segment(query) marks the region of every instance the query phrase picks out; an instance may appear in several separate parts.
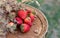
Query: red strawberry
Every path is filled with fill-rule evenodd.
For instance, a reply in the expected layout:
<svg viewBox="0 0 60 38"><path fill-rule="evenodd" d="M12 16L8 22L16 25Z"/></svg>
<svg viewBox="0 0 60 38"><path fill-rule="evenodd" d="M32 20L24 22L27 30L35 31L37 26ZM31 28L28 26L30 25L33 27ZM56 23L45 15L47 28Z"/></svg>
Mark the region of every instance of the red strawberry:
<svg viewBox="0 0 60 38"><path fill-rule="evenodd" d="M28 24L29 24L30 28L32 25L31 19L32 18L28 17L24 19L24 22Z"/></svg>
<svg viewBox="0 0 60 38"><path fill-rule="evenodd" d="M18 16L22 18L23 19L25 19L27 16L27 12L23 10L19 10L18 12Z"/></svg>
<svg viewBox="0 0 60 38"><path fill-rule="evenodd" d="M15 18L17 22L17 24L22 24L23 22L21 18L17 17Z"/></svg>
<svg viewBox="0 0 60 38"><path fill-rule="evenodd" d="M29 25L27 24L23 24L20 26L21 32L23 32L24 33L29 31L30 29Z"/></svg>
<svg viewBox="0 0 60 38"><path fill-rule="evenodd" d="M32 22L34 21L35 17L36 16L32 13L30 13L30 17Z"/></svg>

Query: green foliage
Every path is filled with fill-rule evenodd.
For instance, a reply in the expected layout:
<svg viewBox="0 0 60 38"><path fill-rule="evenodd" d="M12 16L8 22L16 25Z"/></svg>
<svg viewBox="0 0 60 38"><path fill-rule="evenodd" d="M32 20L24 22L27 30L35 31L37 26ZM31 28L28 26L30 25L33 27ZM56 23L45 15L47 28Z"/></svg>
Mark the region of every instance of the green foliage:
<svg viewBox="0 0 60 38"><path fill-rule="evenodd" d="M45 0L37 0L38 2L42 4L44 1Z"/></svg>
<svg viewBox="0 0 60 38"><path fill-rule="evenodd" d="M23 0L17 0L17 2L21 2Z"/></svg>

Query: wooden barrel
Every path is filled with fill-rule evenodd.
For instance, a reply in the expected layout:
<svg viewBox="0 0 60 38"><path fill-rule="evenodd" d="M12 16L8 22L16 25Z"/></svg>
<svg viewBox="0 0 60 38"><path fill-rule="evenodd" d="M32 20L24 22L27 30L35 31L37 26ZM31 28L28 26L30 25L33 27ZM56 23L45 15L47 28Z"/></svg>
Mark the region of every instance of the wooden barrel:
<svg viewBox="0 0 60 38"><path fill-rule="evenodd" d="M48 29L48 22L44 14L39 10L29 5L25 4L21 4L22 7L36 12L36 17L34 22L33 25L28 33L22 33L18 31L16 32L18 33L14 34L9 33L7 34L7 38L42 38L46 33Z"/></svg>

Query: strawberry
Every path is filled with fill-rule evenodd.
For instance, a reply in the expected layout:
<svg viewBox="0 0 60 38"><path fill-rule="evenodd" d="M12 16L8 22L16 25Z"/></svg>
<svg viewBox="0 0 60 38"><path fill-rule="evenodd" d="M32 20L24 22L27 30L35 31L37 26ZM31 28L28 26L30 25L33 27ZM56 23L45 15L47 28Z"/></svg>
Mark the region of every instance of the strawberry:
<svg viewBox="0 0 60 38"><path fill-rule="evenodd" d="M29 24L30 28L32 25L31 19L32 18L28 17L24 19L24 22L28 24Z"/></svg>
<svg viewBox="0 0 60 38"><path fill-rule="evenodd" d="M6 30L12 33L14 33L14 32L16 29L16 24L12 23L14 22L9 22L6 26L8 30Z"/></svg>
<svg viewBox="0 0 60 38"><path fill-rule="evenodd" d="M32 13L30 13L30 17L32 22L34 21L35 17L36 16Z"/></svg>
<svg viewBox="0 0 60 38"><path fill-rule="evenodd" d="M23 24L20 26L21 32L23 32L24 33L29 31L30 29L29 25L27 24Z"/></svg>
<svg viewBox="0 0 60 38"><path fill-rule="evenodd" d="M13 26L14 23L12 22L7 23L11 26Z"/></svg>
<svg viewBox="0 0 60 38"><path fill-rule="evenodd" d="M21 18L17 17L15 19L17 23L18 24L22 24L23 22Z"/></svg>
<svg viewBox="0 0 60 38"><path fill-rule="evenodd" d="M14 22L10 22L6 25L8 29L9 28L15 28L16 30L16 24L12 23Z"/></svg>
<svg viewBox="0 0 60 38"><path fill-rule="evenodd" d="M23 10L19 10L18 12L18 16L23 19L25 19L27 16L27 12Z"/></svg>

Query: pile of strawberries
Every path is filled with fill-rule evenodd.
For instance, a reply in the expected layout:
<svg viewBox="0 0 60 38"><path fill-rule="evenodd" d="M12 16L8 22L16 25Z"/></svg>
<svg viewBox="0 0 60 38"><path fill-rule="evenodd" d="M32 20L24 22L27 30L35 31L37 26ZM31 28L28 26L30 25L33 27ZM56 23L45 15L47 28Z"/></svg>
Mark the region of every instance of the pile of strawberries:
<svg viewBox="0 0 60 38"><path fill-rule="evenodd" d="M21 31L22 32L24 33L29 31L35 18L35 12L29 11L31 10L26 10L20 9L19 11L18 9L17 16L16 15L15 19L17 23L17 25Z"/></svg>

